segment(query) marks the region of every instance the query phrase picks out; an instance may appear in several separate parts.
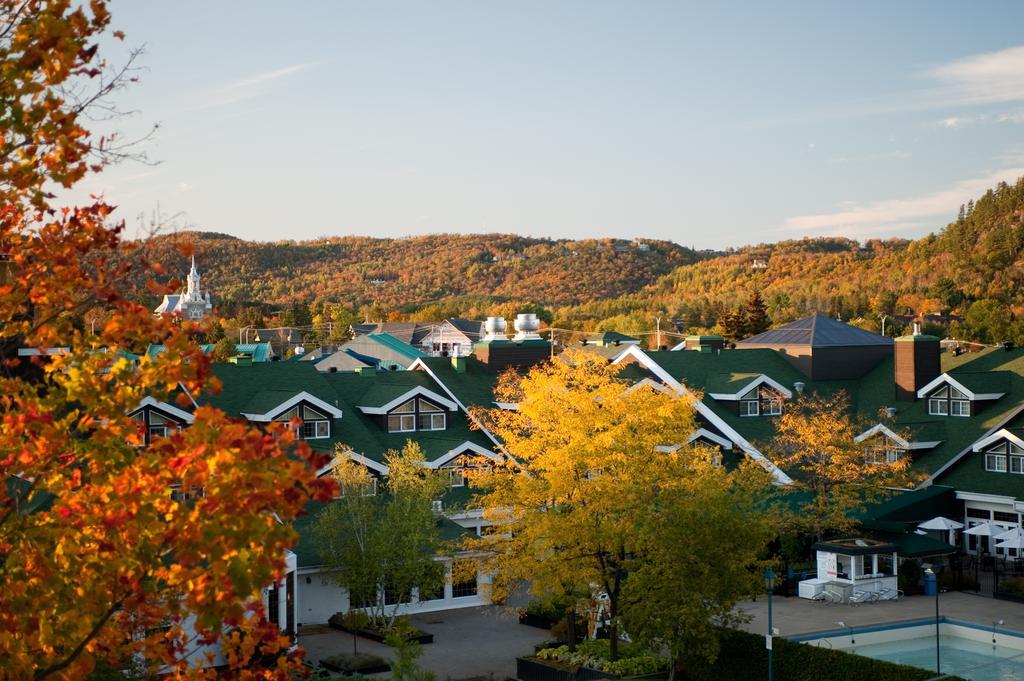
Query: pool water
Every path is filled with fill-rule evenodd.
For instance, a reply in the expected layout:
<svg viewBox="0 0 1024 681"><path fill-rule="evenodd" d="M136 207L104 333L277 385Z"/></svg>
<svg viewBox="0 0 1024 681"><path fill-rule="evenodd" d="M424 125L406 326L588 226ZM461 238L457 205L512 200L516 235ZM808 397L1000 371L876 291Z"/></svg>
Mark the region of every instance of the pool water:
<svg viewBox="0 0 1024 681"><path fill-rule="evenodd" d="M960 676L971 681L1024 681L1024 650L966 639L958 636L942 635L940 639L941 673ZM894 640L846 648L846 651L886 661L934 670L936 661L935 638L918 638Z"/></svg>

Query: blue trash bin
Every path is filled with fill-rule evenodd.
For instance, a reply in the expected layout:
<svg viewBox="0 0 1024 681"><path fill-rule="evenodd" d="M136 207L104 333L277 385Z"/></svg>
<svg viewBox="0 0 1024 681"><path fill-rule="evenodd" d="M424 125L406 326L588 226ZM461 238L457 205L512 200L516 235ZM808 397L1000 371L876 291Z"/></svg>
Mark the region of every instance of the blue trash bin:
<svg viewBox="0 0 1024 681"><path fill-rule="evenodd" d="M926 596L935 596L937 593L937 579L935 573L924 573L924 591Z"/></svg>

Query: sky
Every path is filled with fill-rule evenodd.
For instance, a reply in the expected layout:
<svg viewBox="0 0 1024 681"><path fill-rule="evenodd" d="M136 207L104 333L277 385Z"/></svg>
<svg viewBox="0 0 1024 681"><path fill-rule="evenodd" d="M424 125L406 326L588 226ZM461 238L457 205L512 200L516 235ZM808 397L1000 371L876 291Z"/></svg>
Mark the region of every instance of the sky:
<svg viewBox="0 0 1024 681"><path fill-rule="evenodd" d="M119 107L135 113L116 123L126 140L158 125L155 135L141 146L156 164L123 163L83 182L77 193L102 193L134 233L159 213L168 225L267 241L349 235L388 237L444 232L506 232L550 238L653 238L706 249L821 235L855 238L918 237L953 220L960 204L1024 173L1024 2L711 2L603 1L422 2L114 0L112 23L128 37L105 46L111 64L123 60L126 48L144 46L138 83L117 95Z"/></svg>

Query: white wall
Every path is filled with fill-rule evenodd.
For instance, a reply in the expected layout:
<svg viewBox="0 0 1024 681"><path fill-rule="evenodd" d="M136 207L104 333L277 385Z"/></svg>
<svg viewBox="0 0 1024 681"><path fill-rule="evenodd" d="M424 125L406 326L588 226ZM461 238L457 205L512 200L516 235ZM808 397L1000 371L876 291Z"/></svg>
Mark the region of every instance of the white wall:
<svg viewBox="0 0 1024 681"><path fill-rule="evenodd" d="M329 574L321 573L319 569L313 568L299 573L297 583L298 624L302 625L311 624L326 624L329 618L336 613L348 611L349 601L347 591L329 578ZM477 595L457 598L452 597L452 586L449 579L445 586L443 599L402 604L398 610L399 614L404 615L486 605L490 602L488 596L491 576L482 572L477 572Z"/></svg>
<svg viewBox="0 0 1024 681"><path fill-rule="evenodd" d="M326 624L330 616L338 612L346 612L350 606L347 591L332 580L329 576L318 571L299 572L297 583L298 616L297 620L300 625L309 624Z"/></svg>

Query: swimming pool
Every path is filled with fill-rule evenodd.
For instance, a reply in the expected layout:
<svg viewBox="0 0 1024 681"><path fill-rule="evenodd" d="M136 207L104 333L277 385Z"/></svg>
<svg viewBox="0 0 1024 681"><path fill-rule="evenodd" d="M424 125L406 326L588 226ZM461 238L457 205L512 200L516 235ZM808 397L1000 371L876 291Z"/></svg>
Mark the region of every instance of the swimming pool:
<svg viewBox="0 0 1024 681"><path fill-rule="evenodd" d="M939 652L942 673L960 676L973 681L1024 681L1024 635L992 624L986 625L940 616ZM921 619L891 624L848 628L791 637L794 641L841 650L895 663L910 665L935 671L936 666L935 619Z"/></svg>

